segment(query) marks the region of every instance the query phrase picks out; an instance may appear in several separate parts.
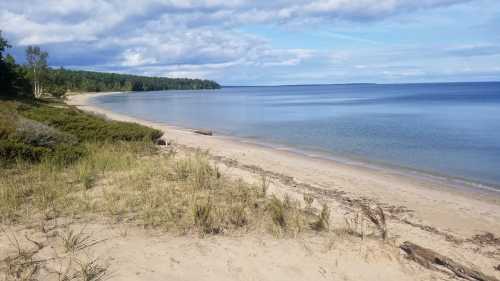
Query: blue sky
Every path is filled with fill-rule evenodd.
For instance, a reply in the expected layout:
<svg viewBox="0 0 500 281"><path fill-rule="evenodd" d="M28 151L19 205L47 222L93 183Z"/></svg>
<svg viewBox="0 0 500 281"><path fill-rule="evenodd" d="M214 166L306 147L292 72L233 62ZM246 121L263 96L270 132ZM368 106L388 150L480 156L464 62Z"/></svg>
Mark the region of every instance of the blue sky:
<svg viewBox="0 0 500 281"><path fill-rule="evenodd" d="M53 66L63 66L69 68L159 76L213 79L225 85L262 85L371 82L386 83L455 81L500 81L500 0L288 0L263 1L229 0L143 0L17 0L13 1L0 1L0 29L14 47L11 52L19 61L23 61L23 49L28 45L36 44L49 51L49 63Z"/></svg>

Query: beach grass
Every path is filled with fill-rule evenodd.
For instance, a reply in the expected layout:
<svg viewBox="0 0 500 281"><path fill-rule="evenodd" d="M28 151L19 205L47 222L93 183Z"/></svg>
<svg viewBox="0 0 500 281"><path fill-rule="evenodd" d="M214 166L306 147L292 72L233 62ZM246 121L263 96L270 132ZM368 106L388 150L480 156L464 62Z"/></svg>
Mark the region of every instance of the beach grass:
<svg viewBox="0 0 500 281"><path fill-rule="evenodd" d="M224 176L204 151L177 153L174 148L160 150L152 141L161 136L160 132L140 125L113 121L81 112L73 108L58 105L13 103L2 103L3 112L12 118L11 122L2 122L2 132L5 140L33 150L41 149L40 156L28 157L18 151L12 151L12 157L2 158L4 168L1 172L0 193L0 218L3 223L17 223L36 218L43 220L58 217L79 217L83 215L109 217L117 221L132 220L146 227L154 227L177 233L197 233L201 235L257 231L269 231L277 236L295 235L309 228L310 221L318 219L301 209L300 203L287 197L280 199L274 196L267 196L268 180L263 176L261 184L253 185Z"/></svg>
<svg viewBox="0 0 500 281"><path fill-rule="evenodd" d="M264 174L258 184L251 184L224 175L205 151L179 151L172 145L166 148L155 145L154 141L161 136L161 132L136 124L111 121L59 104L31 104L11 102L1 102L0 111L12 122L2 122L2 140L28 147L29 154L41 148L40 156L35 157L25 157L24 151L11 151L13 157L1 158L3 168L0 172L0 218L3 224L13 224L36 219L45 220L61 217L70 218L88 216L111 218L116 221L132 221L145 227L158 228L179 234L196 233L200 235L258 232L267 232L279 237L295 236L305 231L330 231L330 208L325 204L319 211L312 207L315 198L306 193L302 202L284 195L269 194L270 180ZM378 208L374 214L366 207L361 214L375 225L384 238L388 235L383 212Z"/></svg>
<svg viewBox="0 0 500 281"><path fill-rule="evenodd" d="M71 165L61 166L51 158L35 164L18 163L9 169L1 170L2 181L0 189L0 217L4 223L17 223L39 217L40 219L81 216L82 214L112 218L117 221L134 221L146 227L154 227L181 234L197 233L202 235L256 231L269 231L277 235L296 235L307 228L307 221L316 219L300 209L300 203L290 199L264 196L260 185L252 185L225 177L203 152L181 155L173 153L158 153L151 144L140 142L87 144L85 156Z"/></svg>

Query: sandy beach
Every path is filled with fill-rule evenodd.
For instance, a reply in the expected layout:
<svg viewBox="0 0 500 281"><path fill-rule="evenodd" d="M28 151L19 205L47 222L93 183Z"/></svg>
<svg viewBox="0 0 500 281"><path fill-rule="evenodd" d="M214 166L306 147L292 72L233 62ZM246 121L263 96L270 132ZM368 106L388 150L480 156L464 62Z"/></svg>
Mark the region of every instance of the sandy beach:
<svg viewBox="0 0 500 281"><path fill-rule="evenodd" d="M500 278L500 272L494 268L500 264L500 240L488 239L486 233L492 233L494 238L500 236L500 196L494 192L475 191L448 183L423 179L384 169L378 169L367 166L352 165L331 160L308 156L286 150L281 150L249 143L226 136L208 136L197 134L189 130L123 115L91 105L88 99L107 93L72 95L67 98L67 103L86 111L104 115L108 118L123 121L140 123L163 131L165 139L182 149L200 149L209 151L212 160L227 174L251 182L258 182L263 174L271 179L271 192L278 194L286 194L301 199L304 193L310 193L316 198L316 202L326 203L332 208L332 226L343 224L345 215L356 212L356 202L369 202L382 206L389 216L388 224L390 236L397 244L409 241L434 250L444 255L491 276Z"/></svg>

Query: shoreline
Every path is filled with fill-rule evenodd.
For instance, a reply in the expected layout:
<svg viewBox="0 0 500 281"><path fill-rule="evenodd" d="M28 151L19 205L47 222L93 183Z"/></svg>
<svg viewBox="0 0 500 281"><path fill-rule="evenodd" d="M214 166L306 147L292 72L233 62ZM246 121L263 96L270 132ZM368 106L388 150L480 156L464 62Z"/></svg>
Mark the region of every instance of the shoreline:
<svg viewBox="0 0 500 281"><path fill-rule="evenodd" d="M90 99L97 96L108 95L117 93L99 93L68 96L67 102L83 110L104 115L111 119L137 123L163 130L166 138L184 146L206 150L216 156L235 160L249 167L257 167L263 170L290 177L300 183L306 183L327 190L337 190L353 198L369 199L386 206L401 207L409 211L412 223L431 226L464 238L483 232L491 232L500 235L500 197L498 192L465 186L461 188L454 182L446 183L439 179L434 181L417 176L411 176L406 172L396 173L390 169L382 169L342 162L312 155L306 155L292 150L269 147L233 137L220 135L212 136L198 135L187 129L116 113L90 103ZM457 215L462 219L457 222Z"/></svg>
<svg viewBox="0 0 500 281"><path fill-rule="evenodd" d="M370 160L359 157L349 156L340 156L329 152L316 149L295 147L284 144L262 141L256 138L248 138L230 135L214 131L210 128L191 128L174 125L168 123L149 120L137 116L129 115L125 115L135 119L138 123L147 122L167 126L174 129L189 132L199 129L205 129L210 130L217 134L213 137L223 138L232 141L264 148L285 152L319 160L331 161L337 164L349 166L355 169L359 168L372 170L384 173L388 173L405 177L410 177L427 182L439 185L444 185L452 190L474 193L486 194L498 197L500 200L500 184L495 184L474 179L469 179L465 177L452 176L437 172L433 172L399 165L386 163L382 161ZM112 110L95 104L90 101L92 98L107 95L125 94L131 92L105 92L103 93L89 93L84 95L92 95L85 98L85 106L90 106L102 110L104 115L113 111ZM122 115L126 114L113 112L113 114Z"/></svg>
<svg viewBox="0 0 500 281"><path fill-rule="evenodd" d="M358 157L344 156L340 156L324 151L311 149L290 147L284 144L272 143L250 138L246 138L221 134L216 135L243 143L271 149L279 151L283 151L319 160L331 161L341 165L346 165L355 168L363 168L376 171L390 173L396 175L413 177L416 179L437 184L445 185L448 187L471 192L490 193L496 196L500 196L500 185L463 178L462 177L452 176L436 172L431 172L403 166L399 166L395 164L391 164L380 161L369 160ZM190 128L176 127L182 130L190 131L195 130Z"/></svg>

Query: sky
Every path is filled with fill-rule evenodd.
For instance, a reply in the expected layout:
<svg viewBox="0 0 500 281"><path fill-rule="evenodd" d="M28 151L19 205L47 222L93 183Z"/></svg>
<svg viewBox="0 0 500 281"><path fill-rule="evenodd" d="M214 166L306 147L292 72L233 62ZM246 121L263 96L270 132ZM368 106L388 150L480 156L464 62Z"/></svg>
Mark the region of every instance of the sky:
<svg viewBox="0 0 500 281"><path fill-rule="evenodd" d="M135 74L139 75L212 79L224 85L266 85L344 83L392 83L427 82L500 81L500 0L253 0L53 0L0 0L0 30L13 46L10 51L20 63L24 61L24 49L29 45L38 45L49 52L49 64L54 67Z"/></svg>

